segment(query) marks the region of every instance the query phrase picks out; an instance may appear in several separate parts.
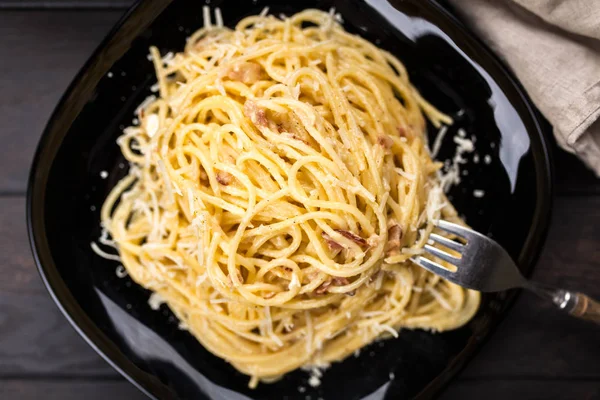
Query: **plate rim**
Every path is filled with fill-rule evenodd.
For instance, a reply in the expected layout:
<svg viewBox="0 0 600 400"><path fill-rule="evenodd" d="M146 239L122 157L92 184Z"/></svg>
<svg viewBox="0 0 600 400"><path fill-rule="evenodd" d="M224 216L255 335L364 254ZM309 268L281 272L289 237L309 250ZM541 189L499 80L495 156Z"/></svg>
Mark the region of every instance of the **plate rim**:
<svg viewBox="0 0 600 400"><path fill-rule="evenodd" d="M85 341L96 352L115 370L151 399L168 399L177 397L168 387L151 374L142 370L121 352L79 305L62 278L52 257L45 232L44 209L44 197L49 173L42 168L51 165L68 130L55 142L59 132L53 132L62 116L66 113L70 98L85 82L86 74L91 68L100 64L102 54L121 31L124 25L134 14L144 12L146 8L155 8L156 15L146 23L151 24L158 14L174 1L136 0L116 22L77 73L61 97L48 120L40 138L31 164L26 193L26 222L30 247L37 270L51 298L73 328ZM445 18L456 30L453 35L459 34L462 44L475 45L482 53L480 57L486 58L508 82L502 88L511 87L528 116L526 123L528 136L537 136L540 147L539 152L532 152L536 169L536 192L538 196L531 225L519 256L525 274L529 275L536 265L546 240L552 214L555 193L554 182L554 167L549 134L542 124L543 119L519 81L490 48L455 15L451 12L452 6L437 0L428 0L418 3L425 7L431 7ZM465 346L443 370L415 396L420 399L432 398L449 384L489 339L514 303L521 290L510 290L507 294L497 315L483 336L479 338L470 337Z"/></svg>

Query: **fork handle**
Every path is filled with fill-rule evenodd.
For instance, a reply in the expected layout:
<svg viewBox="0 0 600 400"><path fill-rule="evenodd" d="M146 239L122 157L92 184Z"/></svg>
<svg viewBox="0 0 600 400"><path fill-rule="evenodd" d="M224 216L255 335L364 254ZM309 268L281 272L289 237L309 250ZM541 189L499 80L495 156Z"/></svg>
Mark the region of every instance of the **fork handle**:
<svg viewBox="0 0 600 400"><path fill-rule="evenodd" d="M579 292L566 292L574 297L574 304L568 313L573 316L595 322L600 324L600 302L599 302L584 294Z"/></svg>
<svg viewBox="0 0 600 400"><path fill-rule="evenodd" d="M575 292L564 290L557 290L553 293L552 300L553 302L558 308L567 312L571 315L578 318L591 321L600 324L600 302L593 299L591 297L580 292Z"/></svg>
<svg viewBox="0 0 600 400"><path fill-rule="evenodd" d="M554 303L557 307L575 317L600 324L600 302L583 293L553 288L549 286L535 282L527 281L525 287L541 297L549 300Z"/></svg>

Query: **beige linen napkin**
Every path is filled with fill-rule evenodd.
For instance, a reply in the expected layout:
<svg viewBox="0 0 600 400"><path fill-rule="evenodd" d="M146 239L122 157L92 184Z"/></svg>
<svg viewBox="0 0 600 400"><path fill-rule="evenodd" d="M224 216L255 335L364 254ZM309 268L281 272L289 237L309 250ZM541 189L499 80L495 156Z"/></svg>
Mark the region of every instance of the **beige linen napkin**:
<svg viewBox="0 0 600 400"><path fill-rule="evenodd" d="M536 105L553 126L556 139L562 148L577 154L600 178L600 0L449 0L463 20L468 25L510 66L525 88Z"/></svg>

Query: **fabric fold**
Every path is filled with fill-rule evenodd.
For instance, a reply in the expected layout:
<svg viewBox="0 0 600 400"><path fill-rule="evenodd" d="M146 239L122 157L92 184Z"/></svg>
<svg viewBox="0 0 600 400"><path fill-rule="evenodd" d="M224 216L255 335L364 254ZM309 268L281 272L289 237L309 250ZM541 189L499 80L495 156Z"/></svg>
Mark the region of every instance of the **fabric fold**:
<svg viewBox="0 0 600 400"><path fill-rule="evenodd" d="M538 108L553 126L557 141L562 148L574 153L600 177L600 89L600 0L449 0L464 22L469 26L504 60L521 82Z"/></svg>

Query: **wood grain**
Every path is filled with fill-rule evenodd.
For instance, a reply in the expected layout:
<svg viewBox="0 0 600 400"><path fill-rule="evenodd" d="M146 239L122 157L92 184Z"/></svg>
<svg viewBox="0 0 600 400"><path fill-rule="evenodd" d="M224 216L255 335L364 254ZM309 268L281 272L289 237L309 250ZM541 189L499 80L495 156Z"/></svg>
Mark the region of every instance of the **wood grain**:
<svg viewBox="0 0 600 400"><path fill-rule="evenodd" d="M584 377L600 379L600 327L558 311L553 306L529 293L524 292L497 331L483 348L478 356L467 367L462 376L468 377ZM600 247L598 243L600 236L600 198L595 197L563 197L556 200L552 223L545 248L534 271L533 279L548 284L582 291L596 297L600 297Z"/></svg>
<svg viewBox="0 0 600 400"><path fill-rule="evenodd" d="M9 9L23 9L27 10L36 9L126 9L136 1L134 0L0 0L0 8Z"/></svg>
<svg viewBox="0 0 600 400"><path fill-rule="evenodd" d="M0 140L2 144L0 163L0 193L24 193L29 169L37 142L50 115L67 86L101 40L121 15L121 11L94 12L90 11L49 12L45 11L26 12L20 11L1 11L0 16L0 51L3 55L0 59L0 93L0 118L4 123L0 132Z"/></svg>
<svg viewBox="0 0 600 400"><path fill-rule="evenodd" d="M584 381L571 384L561 381L533 381L529 380L513 381L502 380L490 381L467 381L458 381L449 387L439 400L472 399L484 398L488 400L523 399L532 400L562 400L567 399L590 400L600 400L600 386L595 382ZM0 385L0 398L6 399L35 400L42 398L49 400L77 400L84 399L141 400L146 397L127 381L96 381L48 380L7 380Z"/></svg>
<svg viewBox="0 0 600 400"><path fill-rule="evenodd" d="M43 286L36 269L28 245L25 224L25 206L23 196L12 198L0 198L0 242L5 250L0 252L0 331L0 379L4 376L92 376L115 377L119 375L85 343L74 330L60 312ZM0 396L0 399L13 398ZM0 381L0 388L4 385Z"/></svg>
<svg viewBox="0 0 600 400"><path fill-rule="evenodd" d="M8 400L35 400L39 399L50 400L66 400L99 399L122 400L140 400L147 399L144 395L131 384L125 380L111 381L48 380L8 380L0 383L0 398Z"/></svg>
<svg viewBox="0 0 600 400"><path fill-rule="evenodd" d="M600 400L600 383L592 381L567 382L563 381L509 380L477 380L475 381L465 380L454 382L438 400L457 400L474 399L497 400L517 399L530 400L563 400L567 399L588 400Z"/></svg>
<svg viewBox="0 0 600 400"><path fill-rule="evenodd" d="M557 195L600 195L600 179L589 169L574 155L560 149L554 145L553 149Z"/></svg>

